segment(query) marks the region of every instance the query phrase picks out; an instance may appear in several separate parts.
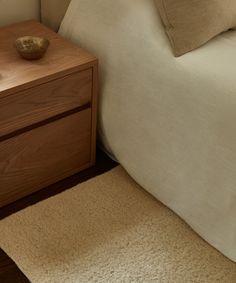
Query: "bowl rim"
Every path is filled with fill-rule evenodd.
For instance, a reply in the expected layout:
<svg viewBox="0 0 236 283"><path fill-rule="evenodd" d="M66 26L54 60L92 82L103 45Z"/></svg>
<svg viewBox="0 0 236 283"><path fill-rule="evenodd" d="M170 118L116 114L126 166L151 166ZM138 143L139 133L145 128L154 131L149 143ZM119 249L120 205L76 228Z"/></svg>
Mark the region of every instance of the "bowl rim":
<svg viewBox="0 0 236 283"><path fill-rule="evenodd" d="M15 40L14 45L14 46L19 53L31 53L31 54L35 53L39 53L46 52L50 44L49 38L48 40L46 37L35 36L27 35L26 35L24 36L19 37ZM17 44L20 43L21 43L22 40L28 38L35 39L39 39L45 42L46 42L45 48L44 49L40 49L34 52L31 51L33 50L24 49L20 49Z"/></svg>

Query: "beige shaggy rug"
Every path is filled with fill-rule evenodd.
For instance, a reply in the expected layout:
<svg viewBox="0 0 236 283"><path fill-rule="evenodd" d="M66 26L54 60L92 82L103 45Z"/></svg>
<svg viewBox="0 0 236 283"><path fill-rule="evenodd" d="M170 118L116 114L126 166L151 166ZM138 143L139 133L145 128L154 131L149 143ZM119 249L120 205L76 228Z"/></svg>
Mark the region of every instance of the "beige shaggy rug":
<svg viewBox="0 0 236 283"><path fill-rule="evenodd" d="M126 173L120 166L109 172L79 185L74 188L19 212L5 219L0 222L0 245L33 283L53 283L116 282L129 283L133 282L188 283L236 283L236 264L227 259L195 234L181 219L138 186Z"/></svg>

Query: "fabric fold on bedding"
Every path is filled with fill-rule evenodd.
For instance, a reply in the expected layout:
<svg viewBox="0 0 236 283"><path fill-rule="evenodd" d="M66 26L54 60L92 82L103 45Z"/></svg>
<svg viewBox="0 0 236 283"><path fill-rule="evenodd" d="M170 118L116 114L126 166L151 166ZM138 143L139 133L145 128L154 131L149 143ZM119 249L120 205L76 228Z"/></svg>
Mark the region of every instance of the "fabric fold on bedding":
<svg viewBox="0 0 236 283"><path fill-rule="evenodd" d="M73 0L61 25L60 33L92 52L100 59L100 72L99 131L104 143L133 178L143 187L179 215L201 236L230 259L236 262L236 110L236 58L235 54L236 32L232 31L217 37L204 46L179 58L174 58L153 1L149 0L112 1L108 0Z"/></svg>

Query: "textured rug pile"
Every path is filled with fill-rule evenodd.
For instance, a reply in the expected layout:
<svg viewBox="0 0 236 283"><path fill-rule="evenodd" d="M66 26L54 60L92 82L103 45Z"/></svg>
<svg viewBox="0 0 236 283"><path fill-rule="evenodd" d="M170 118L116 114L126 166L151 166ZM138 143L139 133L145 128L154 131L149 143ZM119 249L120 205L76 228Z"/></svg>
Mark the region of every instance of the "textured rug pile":
<svg viewBox="0 0 236 283"><path fill-rule="evenodd" d="M147 193L134 182L120 166L109 172L79 185L69 190L17 213L5 219L0 222L0 246L16 263L32 283L51 283L120 282L124 283L139 282L149 283L153 282L164 283L236 283L236 264L227 259L199 237L177 216Z"/></svg>

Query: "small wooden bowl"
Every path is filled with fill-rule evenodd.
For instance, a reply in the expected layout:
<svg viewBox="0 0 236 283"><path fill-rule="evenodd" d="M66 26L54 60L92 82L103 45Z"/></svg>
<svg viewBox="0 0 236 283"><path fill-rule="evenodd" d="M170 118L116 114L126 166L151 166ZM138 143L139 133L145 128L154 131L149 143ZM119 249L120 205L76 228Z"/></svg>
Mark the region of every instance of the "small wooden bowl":
<svg viewBox="0 0 236 283"><path fill-rule="evenodd" d="M23 36L25 37L21 37L16 40L14 45L16 49L22 58L29 60L36 60L42 58L45 54L50 44L49 40L45 38L38 37L32 36Z"/></svg>

